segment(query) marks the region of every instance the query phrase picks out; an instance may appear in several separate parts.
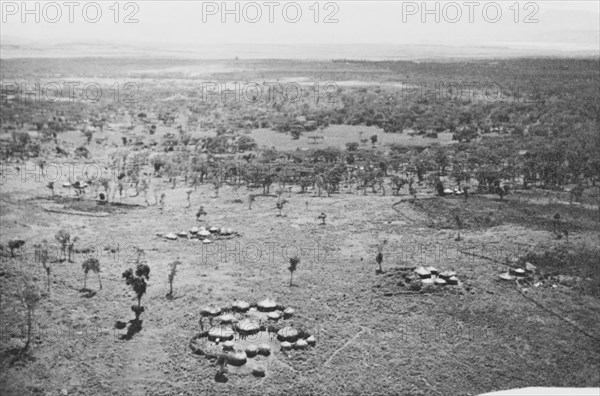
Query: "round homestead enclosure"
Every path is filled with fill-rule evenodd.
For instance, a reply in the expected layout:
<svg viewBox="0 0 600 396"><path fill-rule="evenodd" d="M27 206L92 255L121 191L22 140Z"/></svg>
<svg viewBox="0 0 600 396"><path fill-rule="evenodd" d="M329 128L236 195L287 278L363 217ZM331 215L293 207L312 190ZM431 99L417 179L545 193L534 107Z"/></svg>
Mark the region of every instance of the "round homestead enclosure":
<svg viewBox="0 0 600 396"><path fill-rule="evenodd" d="M210 360L215 360L224 353L227 357L229 374L254 375L264 376L268 375L269 360L278 358L277 355L295 354L316 346L316 340L315 336L297 328L292 320L296 312L291 308L280 305L272 299L267 298L257 303L251 304L238 299L229 306L220 308L211 306L201 309L200 314L202 323L214 323L209 329L198 333L189 341L189 346L194 354L204 356Z"/></svg>

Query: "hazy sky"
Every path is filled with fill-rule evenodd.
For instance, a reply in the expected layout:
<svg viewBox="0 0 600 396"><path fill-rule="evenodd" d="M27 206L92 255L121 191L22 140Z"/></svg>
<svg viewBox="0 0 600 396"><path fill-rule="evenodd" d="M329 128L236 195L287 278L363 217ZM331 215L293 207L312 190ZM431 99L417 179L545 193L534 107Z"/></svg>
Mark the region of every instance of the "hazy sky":
<svg viewBox="0 0 600 396"><path fill-rule="evenodd" d="M293 2L281 1L273 8L269 8L266 1L249 2L227 2L227 7L233 9L238 4L240 21L236 23L234 14L223 15L223 2L181 1L133 1L125 10L126 1L120 2L119 23L114 22L113 1L97 2L102 12L98 22L92 23L84 20L83 7L87 2L81 1L72 13L74 21L69 23L69 8L61 1L56 1L61 11L60 18L56 12L58 8L42 2L29 2L27 6L34 11L35 3L39 3L39 22L35 22L35 14L23 15L21 1L2 1L1 44L10 44L14 42L74 42L99 41L113 43L135 42L177 46L189 45L249 43L312 44L322 43L339 44L363 43L400 44L421 43L467 45L500 45L509 43L527 46L531 44L593 50L598 50L600 31L599 1L553 1L519 2L518 16L513 1L478 1L472 12L473 22L469 21L470 8L461 0L455 2L366 1L352 1L318 2L319 14L315 14L314 0ZM88 20L94 20L96 12L93 4L87 7ZM137 23L123 23L124 18L133 12ZM289 22L296 17L296 3L302 12L296 23ZM335 23L323 23L328 14L332 14ZM423 15L423 4L435 13ZM269 9L272 9L273 23L269 22ZM499 5L501 15L497 13L495 4ZM258 19L257 9L263 14ZM250 22L255 18L260 20L255 23ZM287 13L282 12L287 5ZM435 12L436 3L439 11Z"/></svg>

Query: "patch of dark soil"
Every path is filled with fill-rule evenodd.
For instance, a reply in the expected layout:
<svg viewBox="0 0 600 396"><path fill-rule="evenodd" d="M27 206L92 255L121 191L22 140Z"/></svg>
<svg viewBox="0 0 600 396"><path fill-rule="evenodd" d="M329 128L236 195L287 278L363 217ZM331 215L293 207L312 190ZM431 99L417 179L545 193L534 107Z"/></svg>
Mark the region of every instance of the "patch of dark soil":
<svg viewBox="0 0 600 396"><path fill-rule="evenodd" d="M600 271L598 271L598 262L600 262L600 251L584 250L578 249L577 251L564 247L560 247L541 253L529 253L521 259L524 262L529 262L537 267L537 271L544 279L550 279L566 286L569 286L583 294L598 297L600 296Z"/></svg>
<svg viewBox="0 0 600 396"><path fill-rule="evenodd" d="M382 273L378 274L378 280L374 287L375 290L379 290L383 295L388 296L403 294L448 293L455 293L462 294L464 291L462 282L458 285L450 285L424 284L422 280L414 271L415 267L397 267L387 269Z"/></svg>
<svg viewBox="0 0 600 396"><path fill-rule="evenodd" d="M554 216L558 213L561 218L557 225L559 231L575 232L580 231L600 231L600 224L597 211L576 205L550 204L537 204L521 201L505 199L504 201L494 200L479 196L472 196L466 201L461 197L439 197L435 199L417 200L413 203L413 207L418 208L430 218L429 227L440 229L459 229L456 219L456 215L461 219L463 229L483 229L506 224L514 224L534 229L553 231L555 223Z"/></svg>
<svg viewBox="0 0 600 396"><path fill-rule="evenodd" d="M146 208L146 206L134 204L129 204L118 202L105 202L88 199L80 199L69 197L54 196L53 202L64 205L64 209L71 210L93 213L118 213L127 210Z"/></svg>

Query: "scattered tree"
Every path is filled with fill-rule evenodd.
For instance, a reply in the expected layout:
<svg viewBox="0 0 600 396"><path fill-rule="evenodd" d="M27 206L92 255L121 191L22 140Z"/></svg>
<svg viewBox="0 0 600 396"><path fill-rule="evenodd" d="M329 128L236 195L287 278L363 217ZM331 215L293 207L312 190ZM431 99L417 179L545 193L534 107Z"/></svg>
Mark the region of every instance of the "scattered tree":
<svg viewBox="0 0 600 396"><path fill-rule="evenodd" d="M218 197L220 188L222 187L222 182L218 180L215 180L213 183L213 185L215 193L215 198Z"/></svg>
<svg viewBox="0 0 600 396"><path fill-rule="evenodd" d="M27 324L27 342L21 351L26 351L30 344L33 325L33 317L35 309L41 299L41 294L38 287L35 283L31 282L27 282L23 287L20 294L21 299L25 305L27 309L28 313Z"/></svg>
<svg viewBox="0 0 600 396"><path fill-rule="evenodd" d="M395 175L391 177L391 181L393 186L393 194L397 196L399 195L400 191L403 188L404 184L405 186L408 182L409 181L396 175Z"/></svg>
<svg viewBox="0 0 600 396"><path fill-rule="evenodd" d="M158 153L154 153L149 156L148 159L154 170L154 174L156 174L160 172L161 168L165 167L167 163L164 154Z"/></svg>
<svg viewBox="0 0 600 396"><path fill-rule="evenodd" d="M114 196L117 191L118 191L119 195L119 202L123 201L122 200L123 193L124 189L124 185L121 177L119 177L119 179L117 183L117 189L114 193L113 191L113 199L114 201Z"/></svg>
<svg viewBox="0 0 600 396"><path fill-rule="evenodd" d="M448 156L446 150L442 146L436 145L432 153L432 158L433 162L437 165L438 173L439 177L445 175L447 166L450 164L450 159Z"/></svg>
<svg viewBox="0 0 600 396"><path fill-rule="evenodd" d="M85 185L78 181L76 181L70 185L73 187L77 197L77 199L82 199L85 194Z"/></svg>
<svg viewBox="0 0 600 396"><path fill-rule="evenodd" d="M12 240L8 242L8 246L10 250L11 257L15 257L14 255L14 251L15 249L19 249L20 250L22 246L23 246L27 243L23 240Z"/></svg>
<svg viewBox="0 0 600 396"><path fill-rule="evenodd" d="M159 206L161 211L161 213L164 209L166 194L164 193L162 193L160 197Z"/></svg>
<svg viewBox="0 0 600 396"><path fill-rule="evenodd" d="M56 233L55 238L60 245L61 246L61 250L63 257L66 256L67 250L70 240L70 235L66 230L62 229Z"/></svg>
<svg viewBox="0 0 600 396"><path fill-rule="evenodd" d="M375 148L375 144L378 142L378 136L376 135L372 135L370 138L372 144L372 148Z"/></svg>
<svg viewBox="0 0 600 396"><path fill-rule="evenodd" d="M409 193L412 197L413 200L417 199L416 198L417 190L413 187L414 181L414 180L412 177L409 181Z"/></svg>
<svg viewBox="0 0 600 396"><path fill-rule="evenodd" d="M468 143L472 140L476 139L479 135L478 134L477 129L469 126L470 127L464 127L454 132L454 133L452 137L453 142L455 140L459 142L461 142L465 141Z"/></svg>
<svg viewBox="0 0 600 396"><path fill-rule="evenodd" d="M78 157L84 158L88 158L90 157L90 153L88 149L82 146L81 146L74 150L74 153L77 158Z"/></svg>
<svg viewBox="0 0 600 396"><path fill-rule="evenodd" d="M295 272L300 261L300 260L301 259L296 256L295 256L289 259L290 266L288 268L288 269L290 272L290 288L293 284L293 273Z"/></svg>
<svg viewBox="0 0 600 396"><path fill-rule="evenodd" d="M99 285L100 290L102 290L102 286L100 276L100 263L98 259L94 257L91 257L87 259L82 263L82 268L84 271L84 289L87 289L87 282L88 272L91 271L97 274Z"/></svg>
<svg viewBox="0 0 600 396"><path fill-rule="evenodd" d="M443 197L445 195L443 182L438 178L437 179L435 183L436 193L437 191L438 196L442 196Z"/></svg>
<svg viewBox="0 0 600 396"><path fill-rule="evenodd" d="M495 192L500 198L502 201L504 196L509 194L509 187L510 186L506 185L503 187L501 187L499 182L498 181L495 185Z"/></svg>
<svg viewBox="0 0 600 396"><path fill-rule="evenodd" d="M187 208L190 208L191 206L191 202L190 198L191 194L193 191L194 190L189 189L187 191L186 189L187 201Z"/></svg>
<svg viewBox="0 0 600 396"><path fill-rule="evenodd" d="M557 234L560 227L560 223L561 217L559 213L556 213L553 218L553 231L556 235Z"/></svg>
<svg viewBox="0 0 600 396"><path fill-rule="evenodd" d="M199 221L200 221L201 216L206 216L207 214L208 213L204 210L203 206L200 206L200 207L196 214L196 220Z"/></svg>
<svg viewBox="0 0 600 396"><path fill-rule="evenodd" d="M244 135L239 138L237 143L238 147L238 151L242 152L256 149L257 145L255 139L250 136L246 135Z"/></svg>
<svg viewBox="0 0 600 396"><path fill-rule="evenodd" d="M86 144L90 144L93 137L93 131L88 129L89 130L84 131L84 134L86 138Z"/></svg>
<svg viewBox="0 0 600 396"><path fill-rule="evenodd" d="M108 202L109 195L110 193L110 189L111 185L110 184L110 180L107 178L102 178L99 183L104 189L106 193L105 199L106 199L106 202ZM105 200L104 199L101 198L101 200Z"/></svg>
<svg viewBox="0 0 600 396"><path fill-rule="evenodd" d="M54 188L55 186L54 181L53 183L52 181L47 184L47 188L51 190L51 195L52 193L51 197L54 198L55 192Z"/></svg>
<svg viewBox="0 0 600 396"><path fill-rule="evenodd" d="M69 243L68 248L68 262L73 262L72 258L72 256L74 260L74 255L75 245L79 239L76 235Z"/></svg>
<svg viewBox="0 0 600 396"><path fill-rule="evenodd" d="M460 232L463 226L463 222L462 221L458 215L455 215L455 221L457 225L458 229L458 231L457 236L455 240L457 241L461 241L461 239Z"/></svg>
<svg viewBox="0 0 600 396"><path fill-rule="evenodd" d="M383 255L381 251L377 253L376 260L376 261L379 266L379 273L382 273L382 267Z"/></svg>
<svg viewBox="0 0 600 396"><path fill-rule="evenodd" d="M279 187L275 192L276 195L278 199L278 202L281 202L281 198L283 194L285 191L283 187Z"/></svg>
<svg viewBox="0 0 600 396"><path fill-rule="evenodd" d="M321 220L322 221L321 225L326 225L325 221L327 217L325 213L323 211L317 218Z"/></svg>
<svg viewBox="0 0 600 396"><path fill-rule="evenodd" d="M47 241L43 240L41 244L37 244L35 247L36 258L39 260L47 275L47 289L50 293L50 283L51 267L49 257L49 253L47 247Z"/></svg>
<svg viewBox="0 0 600 396"><path fill-rule="evenodd" d="M311 136L307 137L312 140L311 144L317 144L317 140L325 141L324 140L324 136L316 135Z"/></svg>
<svg viewBox="0 0 600 396"><path fill-rule="evenodd" d="M139 263L136 268L135 274L132 269L126 270L122 275L126 282L126 285L131 286L133 290L136 294L138 304L131 307L132 311L134 312L136 317L134 321L139 322L139 317L144 311L144 307L141 306L141 300L142 296L146 293L147 285L146 281L150 279L149 278L150 269L148 265L141 263Z"/></svg>
<svg viewBox="0 0 600 396"><path fill-rule="evenodd" d="M175 260L169 264L170 271L168 276L168 280L170 288L170 290L168 294L167 295L168 297L172 297L173 293L173 283L175 276L177 272L177 266L181 264L181 260Z"/></svg>
<svg viewBox="0 0 600 396"><path fill-rule="evenodd" d="M277 208L279 212L277 216L278 217L282 217L282 211L283 209L285 204L289 202L285 199L281 201L276 203L276 208Z"/></svg>
<svg viewBox="0 0 600 396"><path fill-rule="evenodd" d="M569 203L572 204L574 199L577 202L581 203L581 199L584 191L584 187L580 184L577 185L577 186L572 189L571 188Z"/></svg>
<svg viewBox="0 0 600 396"><path fill-rule="evenodd" d="M376 261L379 266L378 273L382 273L383 250L385 245L387 244L387 240L384 240L381 245L378 246L378 253L376 257Z"/></svg>
<svg viewBox="0 0 600 396"><path fill-rule="evenodd" d="M346 147L347 151L352 152L357 151L358 147L359 147L359 143L357 142L348 142L347 144L346 142Z"/></svg>

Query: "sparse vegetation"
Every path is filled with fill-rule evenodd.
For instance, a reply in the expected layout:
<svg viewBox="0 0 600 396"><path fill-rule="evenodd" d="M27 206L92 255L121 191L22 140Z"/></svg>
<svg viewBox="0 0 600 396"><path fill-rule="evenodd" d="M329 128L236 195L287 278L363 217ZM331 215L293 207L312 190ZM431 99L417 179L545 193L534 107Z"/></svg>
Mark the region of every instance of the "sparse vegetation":
<svg viewBox="0 0 600 396"><path fill-rule="evenodd" d="M284 207L284 205L288 203L288 201L284 199L284 200L281 201L276 203L276 209L278 210L278 214L277 217L282 217L282 211Z"/></svg>
<svg viewBox="0 0 600 396"><path fill-rule="evenodd" d="M318 217L321 221L321 225L326 225L326 221L325 223L327 217L325 213L322 212Z"/></svg>
<svg viewBox="0 0 600 396"><path fill-rule="evenodd" d="M463 226L463 223L459 215L455 215L455 220L457 228L457 236L455 240L457 241L461 241L462 240L461 237L460 232Z"/></svg>
<svg viewBox="0 0 600 396"><path fill-rule="evenodd" d="M378 252L376 256L376 261L379 267L377 271L379 273L383 273L382 265L383 259L383 250L386 244L387 244L387 240L384 240L378 247Z"/></svg>
<svg viewBox="0 0 600 396"><path fill-rule="evenodd" d="M135 320L139 322L139 317L145 310L143 306L141 306L141 300L147 289L147 282L149 279L150 269L148 265L142 262L139 262L136 267L135 272L131 269L126 270L121 276L125 279L126 285L130 286L135 293L137 298L137 306L132 306L131 309L135 314ZM140 261L142 253L138 253L138 261Z"/></svg>
<svg viewBox="0 0 600 396"><path fill-rule="evenodd" d="M210 70L214 64L207 60L107 59L82 57L77 60L2 60L3 79L28 82L74 76L127 77L145 82L136 104L104 99L93 106L82 101L48 103L4 97L0 106L2 158L15 166L2 168L2 255L0 283L3 324L23 326L22 334L11 334L0 341L0 386L7 394L86 393L218 394L248 392L307 394L359 393L390 394L478 394L496 389L549 384L560 386L597 386L597 266L598 202L598 60L524 59L438 62L288 61L219 61L215 78L237 81L283 81L298 74L317 81L366 81L360 85L344 84L333 103L324 104L302 83L303 99L291 104L287 100L221 103L218 94L200 100L198 70ZM220 343L204 350L217 367L194 358L186 347L198 321L198 308L215 301L215 314L203 318L201 334L216 326L234 326L227 300L252 300L276 295L279 303L290 303L297 314L269 315L258 311L261 342L287 325L326 338L306 354L302 343L269 350L272 357L248 355L248 367L234 369ZM424 81L428 87L445 80L488 81L490 76L512 95L524 94L514 87L535 80L541 101L434 100L403 97L398 80ZM138 345L115 344L113 337L98 337L95 344L46 342L44 333L36 334L36 321L55 328L72 323L74 337L123 315L123 304L131 305L136 319L116 321L115 330L127 329L126 340L141 330L143 312L152 316ZM76 166L71 179L36 185L29 174L33 163L51 177L53 162L93 157L95 166ZM78 258L94 244L109 293L79 295L73 291L83 268L85 290L89 271L96 272L101 290L100 264ZM44 275L52 298L30 297L27 342L20 280L32 278L44 288ZM14 342L43 345L34 362L8 362ZM435 271L456 270L460 283L432 283ZM151 267L157 283L170 282L166 301L148 279ZM56 233L56 252L35 244ZM126 382L100 381L92 373L121 376ZM25 241L35 248L41 266L30 261ZM292 279L302 261L302 289ZM254 339L233 339L233 352ZM437 338L428 338L439 323L446 331ZM280 253L282 244L295 245L296 253ZM414 269L420 265L431 277L421 279ZM513 277L516 268L527 268L525 276ZM146 378L159 378L150 392ZM148 194L161 209L149 208ZM395 381L380 380L395 372ZM505 272L512 283L497 278ZM123 273L125 286L114 276Z"/></svg>
<svg viewBox="0 0 600 396"><path fill-rule="evenodd" d="M201 217L207 215L207 212L205 211L203 206L202 205L196 213L196 221L200 221Z"/></svg>
<svg viewBox="0 0 600 396"><path fill-rule="evenodd" d="M189 189L187 190L186 191L186 196L187 204L187 208L190 208L191 206L191 202L190 197L193 190Z"/></svg>
<svg viewBox="0 0 600 396"><path fill-rule="evenodd" d="M169 264L169 273L168 277L169 287L169 293L166 295L172 298L173 294L173 283L175 276L177 272L177 267L181 264L181 260L175 260Z"/></svg>
<svg viewBox="0 0 600 396"><path fill-rule="evenodd" d="M295 272L300 261L300 260L301 259L296 256L289 259L289 265L288 269L290 273L290 288L293 284L293 273Z"/></svg>
<svg viewBox="0 0 600 396"><path fill-rule="evenodd" d="M98 259L94 257L87 258L82 264L82 268L84 272L84 289L87 289L87 279L89 271L96 273L98 280L100 290L102 290L102 285L100 277L100 263Z"/></svg>
<svg viewBox="0 0 600 396"><path fill-rule="evenodd" d="M22 301L25 305L27 310L27 340L25 345L22 350L27 351L30 345L33 325L34 313L37 306L41 299L41 294L38 287L36 283L30 282L26 282L24 286L22 287L20 296Z"/></svg>
<svg viewBox="0 0 600 396"><path fill-rule="evenodd" d="M36 258L42 265L46 273L47 279L47 291L50 292L50 283L51 267L49 253L47 247L47 241L43 240L41 244L36 245Z"/></svg>
<svg viewBox="0 0 600 396"><path fill-rule="evenodd" d="M70 239L70 235L66 230L62 229L56 233L55 238L56 240L60 245L62 255L64 258L67 254L67 249L69 245Z"/></svg>
<svg viewBox="0 0 600 396"><path fill-rule="evenodd" d="M372 146L374 149L376 144L378 141L378 136L376 135L372 135L370 138L372 145Z"/></svg>
<svg viewBox="0 0 600 396"><path fill-rule="evenodd" d="M162 213L162 210L163 212L165 206L166 194L164 193L162 193L160 197L159 203L159 207Z"/></svg>
<svg viewBox="0 0 600 396"><path fill-rule="evenodd" d="M379 274L380 273L384 272L382 270L383 254L382 252L378 252L378 254L376 256L376 261L379 267L378 272L379 270Z"/></svg>
<svg viewBox="0 0 600 396"><path fill-rule="evenodd" d="M75 247L75 246L79 239L79 237L75 236L73 239L68 242L68 262L73 262Z"/></svg>

